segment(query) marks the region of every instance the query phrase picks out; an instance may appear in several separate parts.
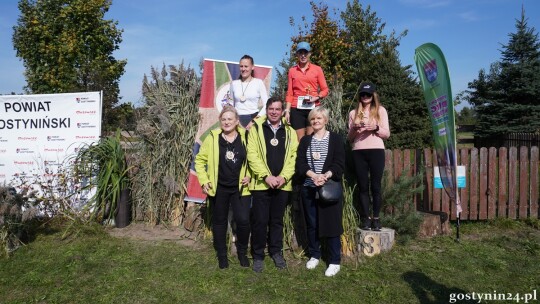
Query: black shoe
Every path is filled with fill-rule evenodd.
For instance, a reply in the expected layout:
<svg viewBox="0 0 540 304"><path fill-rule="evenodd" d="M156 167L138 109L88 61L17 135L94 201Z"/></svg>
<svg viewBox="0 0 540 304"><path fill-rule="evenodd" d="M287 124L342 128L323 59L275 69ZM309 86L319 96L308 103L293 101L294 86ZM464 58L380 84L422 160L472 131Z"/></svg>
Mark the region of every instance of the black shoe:
<svg viewBox="0 0 540 304"><path fill-rule="evenodd" d="M241 267L250 267L250 263L248 258L247 256L243 254L239 254L238 257L239 262Z"/></svg>
<svg viewBox="0 0 540 304"><path fill-rule="evenodd" d="M362 223L361 229L364 230L371 230L371 224L372 226L371 219L369 218L363 218L365 219L361 219L361 225Z"/></svg>
<svg viewBox="0 0 540 304"><path fill-rule="evenodd" d="M255 258L253 265L253 271L257 273L261 273L262 272L264 268L264 264L263 260L256 260Z"/></svg>
<svg viewBox="0 0 540 304"><path fill-rule="evenodd" d="M272 258L274 262L276 267L279 269L283 269L287 267L286 261L284 259L282 253L277 253L273 255Z"/></svg>
<svg viewBox="0 0 540 304"><path fill-rule="evenodd" d="M382 227L380 223L380 220L378 218L374 218L372 222L372 227L371 227L373 231L380 231Z"/></svg>
<svg viewBox="0 0 540 304"><path fill-rule="evenodd" d="M229 267L229 265L228 258L225 256L219 256L218 259L219 268L221 269L225 269Z"/></svg>

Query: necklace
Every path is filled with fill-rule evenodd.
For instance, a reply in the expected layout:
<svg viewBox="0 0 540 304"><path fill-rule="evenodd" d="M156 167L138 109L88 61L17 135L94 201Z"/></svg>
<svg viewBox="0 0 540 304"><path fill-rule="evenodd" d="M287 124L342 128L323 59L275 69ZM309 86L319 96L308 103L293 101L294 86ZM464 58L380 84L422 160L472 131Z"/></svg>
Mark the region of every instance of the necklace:
<svg viewBox="0 0 540 304"><path fill-rule="evenodd" d="M322 139L318 139L314 133L313 138L315 139L316 147L314 147L312 154L312 158L316 160L318 160L321 158L320 147L321 142L326 136L326 130L325 132L321 138ZM313 140L312 143L313 145Z"/></svg>
<svg viewBox="0 0 540 304"><path fill-rule="evenodd" d="M276 138L277 134L277 132L279 129L281 125L280 123L277 128L274 128L272 124L270 122L269 125L271 128L274 134L274 138L270 140L270 144L273 146L277 146L279 144L279 140Z"/></svg>
<svg viewBox="0 0 540 304"><path fill-rule="evenodd" d="M245 92L247 89L252 79L251 76L247 84L245 90L243 86L243 81L241 81L242 94L240 98L240 99L242 102L246 101Z"/></svg>
<svg viewBox="0 0 540 304"><path fill-rule="evenodd" d="M225 156L226 159L234 162L235 154L234 147L231 148L233 149L229 149L232 145L232 144L236 139L238 135L238 133L236 133L232 141L229 141L228 137L223 133L222 132L222 136L224 140L225 140L227 144Z"/></svg>

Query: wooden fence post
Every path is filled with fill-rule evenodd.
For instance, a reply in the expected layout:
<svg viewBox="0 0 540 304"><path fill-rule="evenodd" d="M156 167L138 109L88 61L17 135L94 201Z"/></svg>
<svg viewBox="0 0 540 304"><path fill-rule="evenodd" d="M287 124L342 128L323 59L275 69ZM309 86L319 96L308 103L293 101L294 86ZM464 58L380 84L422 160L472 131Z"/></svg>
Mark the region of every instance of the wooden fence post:
<svg viewBox="0 0 540 304"><path fill-rule="evenodd" d="M530 212L530 218L539 218L539 207L538 209L539 200L539 147L531 147L531 156L530 160L531 164L530 169Z"/></svg>
<svg viewBox="0 0 540 304"><path fill-rule="evenodd" d="M520 153L519 168L520 172L519 177L519 191L520 189L519 198L519 218L523 219L527 218L528 209L529 193L529 171L528 148L523 145L520 149Z"/></svg>
<svg viewBox="0 0 540 304"><path fill-rule="evenodd" d="M508 208L508 151L506 147L501 147L499 150L499 171L498 202L498 209L497 216L500 217L506 218L508 214L507 212Z"/></svg>
<svg viewBox="0 0 540 304"><path fill-rule="evenodd" d="M515 219L516 217L516 208L517 198L516 189L518 185L517 182L517 147L510 147L509 154L509 181L508 210L508 218Z"/></svg>

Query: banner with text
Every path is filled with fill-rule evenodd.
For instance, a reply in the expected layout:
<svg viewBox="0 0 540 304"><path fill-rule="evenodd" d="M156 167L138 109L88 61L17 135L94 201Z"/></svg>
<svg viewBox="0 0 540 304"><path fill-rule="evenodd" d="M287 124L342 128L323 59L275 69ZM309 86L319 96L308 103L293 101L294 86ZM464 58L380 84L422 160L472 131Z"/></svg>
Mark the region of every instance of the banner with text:
<svg viewBox="0 0 540 304"><path fill-rule="evenodd" d="M432 43L427 43L422 45L415 50L415 60L426 103L430 114L440 176L444 188L450 198L455 204L455 210L457 216L462 211L457 190L457 165L455 119L448 67L444 56L439 47Z"/></svg>
<svg viewBox="0 0 540 304"><path fill-rule="evenodd" d="M240 77L240 70L238 62L223 61L210 59L204 59L203 66L201 94L199 106L199 110L201 114L201 120L193 149L193 161L201 145L205 138L212 129L219 127L218 118L220 112L225 104L230 103L229 90L231 81ZM201 203L205 201L206 197L199 184L194 168L194 162L192 161L185 200L195 202ZM272 67L266 66L255 65L254 72L254 77L262 79L266 87L269 93L270 83L272 75Z"/></svg>
<svg viewBox="0 0 540 304"><path fill-rule="evenodd" d="M88 144L98 141L101 133L102 92L87 92L83 93L50 94L30 95L0 95L0 185L11 185L15 178L27 175L31 176L53 174L61 167L68 156L74 155L83 144Z"/></svg>

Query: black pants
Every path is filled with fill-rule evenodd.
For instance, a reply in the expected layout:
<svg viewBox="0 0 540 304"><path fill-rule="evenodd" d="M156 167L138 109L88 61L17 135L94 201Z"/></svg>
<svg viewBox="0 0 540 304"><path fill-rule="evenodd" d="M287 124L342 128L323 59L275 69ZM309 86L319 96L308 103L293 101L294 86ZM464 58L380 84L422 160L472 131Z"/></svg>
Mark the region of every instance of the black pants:
<svg viewBox="0 0 540 304"><path fill-rule="evenodd" d="M263 260L265 255L264 251L268 242L268 251L271 256L282 251L283 245L283 219L288 198L290 192L281 190L270 189L262 191L252 191L253 201L251 212L251 228L252 232L251 239L251 251L254 260Z"/></svg>
<svg viewBox="0 0 540 304"><path fill-rule="evenodd" d="M248 244L250 232L249 217L250 210L251 196L241 196L238 187L224 187L218 186L215 197L209 197L212 208L212 221L213 243L218 256L227 256L227 250L226 237L228 225L228 221L229 207L232 207L233 214L233 218L236 223L236 233L237 237L236 244L238 255L247 253Z"/></svg>
<svg viewBox="0 0 540 304"><path fill-rule="evenodd" d="M357 178L357 183L359 191L360 211L361 218L366 218L370 216L369 209L370 198L369 197L369 191L371 187L371 191L373 206L373 217L378 218L380 213L382 200L381 195L381 185L385 164L385 153L384 149L364 149L360 150L353 150L353 156Z"/></svg>

